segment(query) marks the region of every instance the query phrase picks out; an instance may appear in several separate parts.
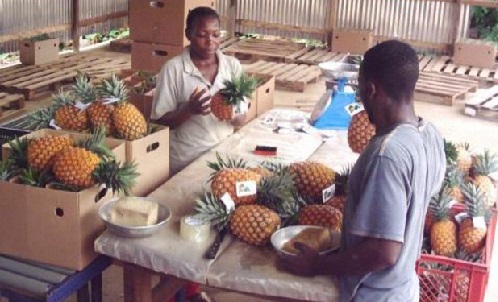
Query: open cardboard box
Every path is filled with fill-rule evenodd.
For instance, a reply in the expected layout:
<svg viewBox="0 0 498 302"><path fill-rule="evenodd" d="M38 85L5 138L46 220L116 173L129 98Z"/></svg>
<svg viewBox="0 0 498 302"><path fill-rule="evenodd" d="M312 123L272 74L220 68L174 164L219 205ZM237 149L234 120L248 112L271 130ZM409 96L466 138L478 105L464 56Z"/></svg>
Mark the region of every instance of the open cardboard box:
<svg viewBox="0 0 498 302"><path fill-rule="evenodd" d="M59 39L55 38L41 41L33 41L25 40L19 42L19 50L20 60L22 64L29 65L37 65L51 62L59 59Z"/></svg>
<svg viewBox="0 0 498 302"><path fill-rule="evenodd" d="M71 192L46 188L41 188L8 182L0 181L0 253L25 259L78 270L82 269L90 263L97 257L93 245L94 241L104 229L104 224L98 215L98 207L112 198L112 192L106 192L105 196L100 195L105 192L102 188L97 186L77 192ZM74 138L81 138L88 135L45 129L25 135L32 138L50 135L67 135ZM109 139L105 141L113 151L118 161L123 161L125 157L125 145L121 140ZM2 147L3 156L8 156L11 148L5 143Z"/></svg>

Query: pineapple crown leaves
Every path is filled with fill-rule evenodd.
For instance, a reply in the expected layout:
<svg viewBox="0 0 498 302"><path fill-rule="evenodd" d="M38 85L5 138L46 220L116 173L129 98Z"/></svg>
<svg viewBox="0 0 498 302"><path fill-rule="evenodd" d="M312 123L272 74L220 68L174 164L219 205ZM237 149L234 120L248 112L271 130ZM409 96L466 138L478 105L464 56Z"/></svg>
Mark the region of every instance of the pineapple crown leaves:
<svg viewBox="0 0 498 302"><path fill-rule="evenodd" d="M128 97L129 91L124 82L118 78L114 73L110 78L102 80L96 87L98 93L101 97L108 98L117 98L121 102L126 101Z"/></svg>
<svg viewBox="0 0 498 302"><path fill-rule="evenodd" d="M21 169L19 173L19 179L20 183L36 187L39 187L44 188L54 180L54 178L50 171L50 170L37 171L37 170L30 168L26 168L28 169Z"/></svg>
<svg viewBox="0 0 498 302"><path fill-rule="evenodd" d="M31 114L27 116L27 125L26 129L29 130L37 130L47 128L49 128L50 121L51 121L53 117L58 106L54 105L53 105L42 109L38 110Z"/></svg>
<svg viewBox="0 0 498 302"><path fill-rule="evenodd" d="M431 199L429 206L429 210L433 216L437 221L448 220L450 215L450 206L451 198L446 192L446 187L442 186L439 192L434 195Z"/></svg>
<svg viewBox="0 0 498 302"><path fill-rule="evenodd" d="M462 260L468 262L474 263L478 263L482 261L482 252L473 253L473 254L467 252L462 249L460 249L456 252L455 257L457 259Z"/></svg>
<svg viewBox="0 0 498 302"><path fill-rule="evenodd" d="M198 219L204 222L209 222L219 231L225 228L229 222L233 212L229 213L224 205L210 192L206 192L199 196L196 200L195 211L198 213L194 216Z"/></svg>
<svg viewBox="0 0 498 302"><path fill-rule="evenodd" d="M228 156L225 156L225 160L218 152L215 153L216 158L216 162L208 162L208 167L215 171L213 172L212 172L208 181L212 180L216 173L224 169L233 168L247 168L247 164L244 160L239 158L239 159L232 158Z"/></svg>
<svg viewBox="0 0 498 302"><path fill-rule="evenodd" d="M10 150L9 158L8 159L12 161L12 165L16 167L17 168L27 168L28 166L27 156L27 152L29 141L26 137L22 138L16 137L15 139L9 142Z"/></svg>
<svg viewBox="0 0 498 302"><path fill-rule="evenodd" d="M281 175L287 173L289 169L289 165L286 165L282 163L273 161L264 161L260 163L260 167L264 168L268 170L274 174Z"/></svg>
<svg viewBox="0 0 498 302"><path fill-rule="evenodd" d="M76 75L75 83L72 87L75 95L76 95L77 99L83 103L90 103L98 98L98 92L96 88L93 84L88 76L84 73L78 72L77 77Z"/></svg>
<svg viewBox="0 0 498 302"><path fill-rule="evenodd" d="M486 149L482 154L476 155L476 163L474 167L473 168L473 173L476 175L482 175L489 176L489 174L493 173L497 171L498 171L498 161L497 156L495 153L491 153L490 151Z"/></svg>
<svg viewBox="0 0 498 302"><path fill-rule="evenodd" d="M105 126L100 126L95 128L93 134L89 138L78 141L76 144L77 147L80 147L93 152L102 158L109 159L114 159L115 157L111 150L107 147L105 143L106 135L106 130Z"/></svg>
<svg viewBox="0 0 498 302"><path fill-rule="evenodd" d="M97 167L92 174L95 181L99 184L104 184L108 190L111 189L113 194L122 193L127 196L131 194L130 190L133 188L136 178L140 175L137 171L137 164L133 162L126 162L122 164L118 162L114 159L106 159L101 161Z"/></svg>
<svg viewBox="0 0 498 302"><path fill-rule="evenodd" d="M335 174L335 183L336 185L335 189L336 195L339 194L346 194L347 192L347 188L349 176L353 167L353 164L348 164L338 173Z"/></svg>
<svg viewBox="0 0 498 302"><path fill-rule="evenodd" d="M462 193L465 197L465 202L467 206L468 210L468 214L472 217L485 217L486 213L485 204L484 200L485 196L484 192L478 187L472 183L469 182L462 185Z"/></svg>
<svg viewBox="0 0 498 302"><path fill-rule="evenodd" d="M463 173L458 167L455 163L447 165L447 166L445 175L443 185L449 188L458 187L462 184L464 180L464 176Z"/></svg>
<svg viewBox="0 0 498 302"><path fill-rule="evenodd" d="M250 97L255 90L258 84L258 80L256 78L243 74L233 80L228 80L224 82L225 87L219 91L225 98L225 102L229 105L238 105L242 100L243 102L244 97Z"/></svg>
<svg viewBox="0 0 498 302"><path fill-rule="evenodd" d="M76 102L75 96L73 93L64 91L63 88L60 88L57 94L53 94L52 97L53 105L52 103L53 108L52 109L54 112L59 108L66 105L74 105Z"/></svg>
<svg viewBox="0 0 498 302"><path fill-rule="evenodd" d="M7 181L13 176L14 171L13 166L13 161L10 159L6 159L8 160L4 160L0 161L0 180Z"/></svg>
<svg viewBox="0 0 498 302"><path fill-rule="evenodd" d="M458 154L457 149L455 144L445 139L444 142L444 150L447 164L450 165L456 162Z"/></svg>

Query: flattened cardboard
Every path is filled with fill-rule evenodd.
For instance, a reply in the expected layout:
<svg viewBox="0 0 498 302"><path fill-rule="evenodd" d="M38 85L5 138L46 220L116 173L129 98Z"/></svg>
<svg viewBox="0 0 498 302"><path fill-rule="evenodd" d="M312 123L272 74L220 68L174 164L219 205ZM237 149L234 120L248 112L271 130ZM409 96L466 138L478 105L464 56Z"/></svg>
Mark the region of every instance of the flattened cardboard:
<svg viewBox="0 0 498 302"><path fill-rule="evenodd" d="M373 31L362 30L342 29L335 29L332 34L332 38L331 45L333 52L342 52L360 55L365 53L367 50L373 46Z"/></svg>
<svg viewBox="0 0 498 302"><path fill-rule="evenodd" d="M131 57L131 66L133 70L138 71L145 71L153 73L158 73L163 65L169 60L174 57L182 53L185 48L182 46L175 46L163 44L141 43L137 42L133 42L132 46Z"/></svg>
<svg viewBox="0 0 498 302"><path fill-rule="evenodd" d="M168 44L174 46L179 46L184 47L190 43L185 36L185 22L189 11L198 6L206 6L215 8L215 1L201 0L159 0L155 1L141 0L133 0L130 4L130 38L135 41L149 43Z"/></svg>
<svg viewBox="0 0 498 302"><path fill-rule="evenodd" d="M51 62L59 59L59 39L55 38L41 41L29 41L27 40L19 42L19 50L20 60L22 64L29 65L37 65Z"/></svg>
<svg viewBox="0 0 498 302"><path fill-rule="evenodd" d="M466 65L474 67L483 68L494 68L496 61L496 46L493 42L471 39L465 39L455 43L453 60L454 64L461 65Z"/></svg>
<svg viewBox="0 0 498 302"><path fill-rule="evenodd" d="M137 165L140 175L137 179L134 187L132 193L137 196L145 196L147 195L167 180L169 176L169 128L165 127L160 127L160 130L140 139L132 141L126 141L126 157L127 161L134 161Z"/></svg>

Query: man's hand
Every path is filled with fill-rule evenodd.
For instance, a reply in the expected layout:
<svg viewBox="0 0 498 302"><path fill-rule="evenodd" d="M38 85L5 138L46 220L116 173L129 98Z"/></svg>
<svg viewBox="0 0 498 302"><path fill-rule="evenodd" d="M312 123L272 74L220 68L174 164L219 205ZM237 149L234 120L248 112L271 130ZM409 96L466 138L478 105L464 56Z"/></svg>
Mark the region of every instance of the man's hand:
<svg viewBox="0 0 498 302"><path fill-rule="evenodd" d="M318 274L318 267L317 269L318 258L320 257L319 253L312 249L308 246L304 244L299 242L295 242L293 246L301 252L297 255L285 255L281 254L279 261L279 266L291 273L296 275L307 276L314 276Z"/></svg>
<svg viewBox="0 0 498 302"><path fill-rule="evenodd" d="M189 99L189 101L186 107L187 111L192 114L199 114L206 115L210 113L210 101L211 97L208 95L209 96L201 97L207 92L206 88L199 89L199 87L197 87L191 95Z"/></svg>

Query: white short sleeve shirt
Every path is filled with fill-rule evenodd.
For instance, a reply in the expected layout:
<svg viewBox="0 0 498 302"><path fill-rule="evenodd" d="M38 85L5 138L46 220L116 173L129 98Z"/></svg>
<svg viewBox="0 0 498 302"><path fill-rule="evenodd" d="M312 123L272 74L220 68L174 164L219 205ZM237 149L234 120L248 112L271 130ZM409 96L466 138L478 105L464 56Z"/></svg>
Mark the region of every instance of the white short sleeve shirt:
<svg viewBox="0 0 498 302"><path fill-rule="evenodd" d="M188 101L190 96L194 91L196 87L205 88L211 96L224 87L224 81L233 79L242 73L242 68L240 63L236 58L224 55L218 50L217 55L219 62L218 72L213 84L204 78L190 58L190 51L187 47L182 54L170 60L162 67L157 79L157 86L152 107L151 120L160 119L164 114L178 109ZM233 127L230 123L220 121L211 114L207 115L194 115L170 133L170 173L174 174L185 167L201 155L213 147L226 137L233 133Z"/></svg>

